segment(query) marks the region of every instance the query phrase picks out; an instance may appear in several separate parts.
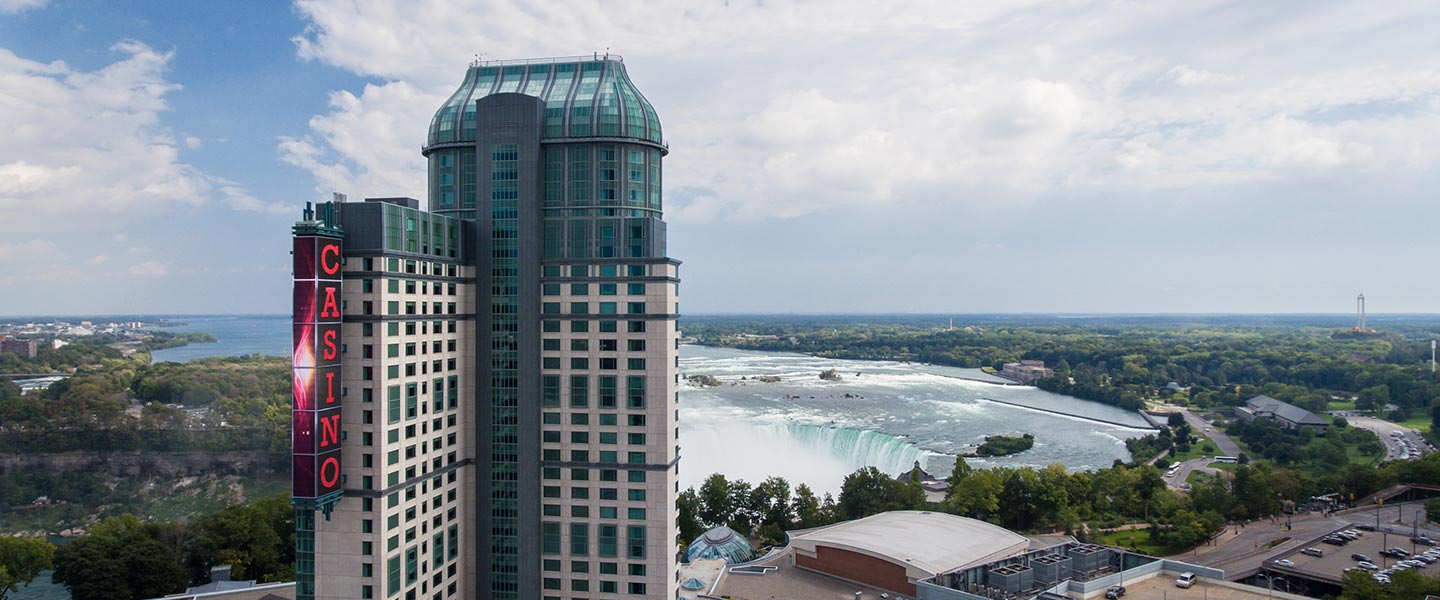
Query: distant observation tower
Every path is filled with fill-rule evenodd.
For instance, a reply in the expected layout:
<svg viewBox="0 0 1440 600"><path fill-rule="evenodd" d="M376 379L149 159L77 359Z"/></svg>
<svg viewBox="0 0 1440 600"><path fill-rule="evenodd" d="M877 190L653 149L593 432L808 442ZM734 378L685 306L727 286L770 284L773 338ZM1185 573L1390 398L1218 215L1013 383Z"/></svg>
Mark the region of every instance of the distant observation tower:
<svg viewBox="0 0 1440 600"><path fill-rule="evenodd" d="M1352 329L1353 332L1361 334L1372 334L1377 332L1375 330L1367 328L1365 312L1365 298L1362 292L1357 297L1356 301L1357 319L1355 326Z"/></svg>
<svg viewBox="0 0 1440 600"><path fill-rule="evenodd" d="M1357 297L1357 323L1355 327L1355 331L1366 331L1365 316L1365 298L1362 292Z"/></svg>

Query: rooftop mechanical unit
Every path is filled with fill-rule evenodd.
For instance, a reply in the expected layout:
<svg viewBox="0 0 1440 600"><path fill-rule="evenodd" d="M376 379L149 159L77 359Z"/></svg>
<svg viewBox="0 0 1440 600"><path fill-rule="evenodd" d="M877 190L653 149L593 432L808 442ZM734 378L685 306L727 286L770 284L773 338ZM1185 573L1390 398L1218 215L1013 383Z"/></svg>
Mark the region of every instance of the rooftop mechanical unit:
<svg viewBox="0 0 1440 600"><path fill-rule="evenodd" d="M1034 571L1030 568L1023 565L1013 564L999 567L990 570L988 580L991 587L1000 589L1010 593L1017 593L1021 591L1030 589L1034 583Z"/></svg>
<svg viewBox="0 0 1440 600"><path fill-rule="evenodd" d="M1104 547L1091 544L1084 544L1069 548L1067 552L1069 556L1073 561L1073 571L1090 572L1098 570L1109 565L1111 551Z"/></svg>
<svg viewBox="0 0 1440 600"><path fill-rule="evenodd" d="M1030 565L1034 572L1034 580L1048 585L1071 579L1073 571L1073 559L1065 555L1053 554L1046 554L1030 560Z"/></svg>

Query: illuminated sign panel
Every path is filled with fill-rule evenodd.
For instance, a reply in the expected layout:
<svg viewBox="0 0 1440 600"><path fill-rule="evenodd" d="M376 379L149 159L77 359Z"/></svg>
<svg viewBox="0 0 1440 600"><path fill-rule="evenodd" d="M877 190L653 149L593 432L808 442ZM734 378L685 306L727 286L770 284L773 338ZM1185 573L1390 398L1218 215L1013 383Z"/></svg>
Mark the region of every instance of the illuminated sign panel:
<svg viewBox="0 0 1440 600"><path fill-rule="evenodd" d="M342 274L341 269L342 248L340 239L321 236L296 236L294 242L292 398L292 451L293 459L292 496L298 499L319 499L341 491L341 359L340 355Z"/></svg>

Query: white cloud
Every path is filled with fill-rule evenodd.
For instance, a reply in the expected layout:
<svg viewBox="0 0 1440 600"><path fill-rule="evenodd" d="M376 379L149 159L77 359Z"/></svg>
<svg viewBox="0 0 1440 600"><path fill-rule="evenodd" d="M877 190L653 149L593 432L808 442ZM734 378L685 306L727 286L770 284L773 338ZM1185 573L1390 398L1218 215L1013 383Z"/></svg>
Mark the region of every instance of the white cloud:
<svg viewBox="0 0 1440 600"><path fill-rule="evenodd" d="M53 256L58 253L58 247L54 242L47 240L32 240L23 242L0 242L0 261L24 261Z"/></svg>
<svg viewBox="0 0 1440 600"><path fill-rule="evenodd" d="M309 133L280 141L285 160L314 172L320 192L338 188L357 194L424 194L424 164L418 153L432 112L459 83L473 51L504 59L556 55L558 39L571 51L612 48L625 56L632 78L658 109L672 145L665 172L668 190L703 189L707 194L672 208L681 219L784 218L840 208L930 209L945 206L977 211L1073 194L1140 195L1163 190L1207 188L1380 174L1399 181L1433 172L1440 160L1440 48L1432 43L1438 7L1348 2L1299 13L1216 1L1163 6L1086 1L1070 4L919 2L897 11L892 5L857 0L817 3L614 2L599 6L507 0L464 2L429 0L402 5L300 0L296 7L310 25L295 40L298 56L380 79L357 93L334 92L328 112L311 119Z"/></svg>
<svg viewBox="0 0 1440 600"><path fill-rule="evenodd" d="M164 263L156 261L147 261L149 262L138 263L129 267L128 271L131 275L144 276L163 276L169 274L169 266Z"/></svg>
<svg viewBox="0 0 1440 600"><path fill-rule="evenodd" d="M161 52L135 41L122 41L112 48L119 60L93 71L76 70L62 62L41 63L22 58L0 47L0 130L7 133L0 137L0 221L22 221L53 230L72 231L113 224L115 218L146 218L158 212L220 200L240 210L268 210L264 204L251 201L236 184L217 178L179 160L180 143L160 118L168 108L165 97L180 87L164 77L174 52ZM200 140L189 136L183 144L195 148Z"/></svg>
<svg viewBox="0 0 1440 600"><path fill-rule="evenodd" d="M48 4L48 0L0 0L0 14L11 13L18 13L27 10L41 8Z"/></svg>
<svg viewBox="0 0 1440 600"><path fill-rule="evenodd" d="M121 232L122 233L116 233L113 237L114 241L121 242L127 241L128 237L125 233Z"/></svg>

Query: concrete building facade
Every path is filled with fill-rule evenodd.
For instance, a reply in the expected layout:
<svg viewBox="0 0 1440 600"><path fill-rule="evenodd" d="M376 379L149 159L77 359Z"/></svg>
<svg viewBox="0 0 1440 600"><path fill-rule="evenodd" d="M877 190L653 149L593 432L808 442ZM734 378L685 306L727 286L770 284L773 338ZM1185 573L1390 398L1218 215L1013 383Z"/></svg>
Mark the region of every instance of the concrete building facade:
<svg viewBox="0 0 1440 600"><path fill-rule="evenodd" d="M473 63L459 89L435 114L423 153L429 162L429 211L409 198L380 198L322 206L344 238L343 397L343 495L313 520L315 598L470 598L525 599L674 597L676 585L675 507L678 467L678 262L668 258L661 210L660 161L667 152L654 111L630 81L619 56ZM302 571L297 597L308 591Z"/></svg>

